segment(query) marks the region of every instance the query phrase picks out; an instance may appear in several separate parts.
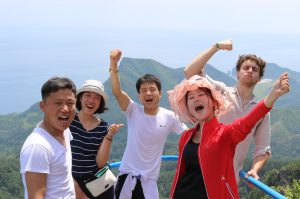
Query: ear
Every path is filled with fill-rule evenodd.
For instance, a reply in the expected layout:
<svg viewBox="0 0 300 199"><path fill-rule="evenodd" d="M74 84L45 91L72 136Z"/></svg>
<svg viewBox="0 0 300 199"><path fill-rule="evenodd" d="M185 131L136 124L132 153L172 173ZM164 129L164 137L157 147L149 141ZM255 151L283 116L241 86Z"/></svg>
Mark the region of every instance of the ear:
<svg viewBox="0 0 300 199"><path fill-rule="evenodd" d="M45 112L45 102L43 101L41 101L39 105L40 105L40 110L43 112Z"/></svg>
<svg viewBox="0 0 300 199"><path fill-rule="evenodd" d="M238 72L237 70L236 72L236 79L238 80L239 79Z"/></svg>
<svg viewBox="0 0 300 199"><path fill-rule="evenodd" d="M219 109L218 104L218 103L214 98L213 103L213 109L214 111Z"/></svg>
<svg viewBox="0 0 300 199"><path fill-rule="evenodd" d="M162 96L162 91L160 89L159 93L160 99Z"/></svg>

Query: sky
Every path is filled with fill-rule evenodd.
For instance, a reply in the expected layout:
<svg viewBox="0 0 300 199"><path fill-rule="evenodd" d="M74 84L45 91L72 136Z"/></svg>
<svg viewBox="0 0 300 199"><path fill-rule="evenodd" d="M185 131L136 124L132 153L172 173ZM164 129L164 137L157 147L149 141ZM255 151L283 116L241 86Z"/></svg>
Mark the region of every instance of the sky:
<svg viewBox="0 0 300 199"><path fill-rule="evenodd" d="M69 76L79 88L85 79L97 79L103 81L108 79L109 53L111 49L121 49L124 57L153 59L167 66L175 68L186 66L198 53L219 41L227 39L233 39L233 51L220 51L208 62L225 73L234 67L238 55L248 53L257 54L267 61L300 72L300 11L300 2L296 0L228 0L224 1L216 0L147 0L42 0L12 0L6 1L0 0L0 90L1 94L0 103L0 115L16 112L23 112L40 99L40 88L45 81L53 75Z"/></svg>

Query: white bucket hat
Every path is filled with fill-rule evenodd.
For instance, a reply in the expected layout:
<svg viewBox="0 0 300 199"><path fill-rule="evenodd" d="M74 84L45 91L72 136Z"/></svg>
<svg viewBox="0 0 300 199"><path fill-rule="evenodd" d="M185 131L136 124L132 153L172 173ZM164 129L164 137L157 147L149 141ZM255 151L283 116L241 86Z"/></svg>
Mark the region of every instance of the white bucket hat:
<svg viewBox="0 0 300 199"><path fill-rule="evenodd" d="M102 83L100 81L96 80L86 80L83 84L81 88L77 91L77 95L81 93L86 91L93 92L94 92L102 96L104 100L106 109L107 107L109 98L107 94L104 91L104 87Z"/></svg>

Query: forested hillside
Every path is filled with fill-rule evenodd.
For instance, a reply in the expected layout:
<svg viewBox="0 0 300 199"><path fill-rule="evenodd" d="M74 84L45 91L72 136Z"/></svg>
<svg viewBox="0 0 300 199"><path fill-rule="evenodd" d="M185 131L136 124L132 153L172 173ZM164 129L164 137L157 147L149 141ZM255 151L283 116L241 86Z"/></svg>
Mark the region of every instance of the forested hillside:
<svg viewBox="0 0 300 199"><path fill-rule="evenodd" d="M299 74L289 70L291 79L292 90L289 94L278 101L271 113L272 135L272 148L273 156L265 168L262 172L265 176L261 177L266 180L268 185L276 186L291 184L292 180L300 178L300 167L295 166L300 153L299 136L300 138L300 111ZM23 191L19 171L19 152L23 142L33 128L42 117L42 113L39 110L38 103L34 103L26 112L0 116L0 157L2 161L0 168L0 198L22 198ZM124 58L120 65L120 76L123 88L134 100L138 100L135 85L137 78L144 73L149 73L154 74L161 78L163 94L161 106L169 108L166 91L172 88L183 79L183 68L174 69L163 65L153 60ZM112 123L126 123L125 117L121 113L119 107L111 94L110 85L110 79L104 82L105 88L110 98L109 107L111 108L104 114L98 116ZM159 183L160 192L162 197L168 197L169 187L174 173L175 165L174 161L169 163L163 163ZM120 161L126 144L126 128L123 128L116 136L113 142L111 154L111 162ZM218 70L208 64L206 72L213 78L224 82L229 85L234 85L235 81L232 77ZM167 141L164 154L177 155L177 144L178 136L172 134ZM273 80L278 77L281 72L285 70L274 64L271 64L272 72L269 72L270 67L267 66L266 77ZM272 83L259 84L255 92L260 99L269 90ZM249 193L248 188L242 187L240 193ZM280 184L272 184L269 179L275 179ZM276 175L285 176L280 181Z"/></svg>

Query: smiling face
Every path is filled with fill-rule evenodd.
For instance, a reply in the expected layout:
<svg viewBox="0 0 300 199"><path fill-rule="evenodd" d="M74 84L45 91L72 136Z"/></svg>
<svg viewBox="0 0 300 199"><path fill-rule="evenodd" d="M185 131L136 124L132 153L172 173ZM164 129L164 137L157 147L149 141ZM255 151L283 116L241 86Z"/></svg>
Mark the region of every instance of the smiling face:
<svg viewBox="0 0 300 199"><path fill-rule="evenodd" d="M76 107L75 106L76 100L74 92L70 89L61 89L55 92L51 92L47 98L41 102L40 103L40 107L41 109L44 113L44 118L43 122L48 132L49 133L53 135L59 135L63 134L64 130L68 128L75 116Z"/></svg>
<svg viewBox="0 0 300 199"><path fill-rule="evenodd" d="M186 95L187 102L187 106L189 113L199 121L207 121L211 119L215 116L214 113L214 109L215 103L213 99L210 93L209 95L210 90L204 88L200 88L198 89L193 91L189 91Z"/></svg>
<svg viewBox="0 0 300 199"><path fill-rule="evenodd" d="M154 82L152 83L145 83L141 84L139 92L139 98L144 107L145 114L146 113L152 115L157 113L161 96L161 91L158 90L157 86Z"/></svg>
<svg viewBox="0 0 300 199"><path fill-rule="evenodd" d="M102 101L102 99L100 95L94 92L86 91L84 91L80 99L81 106L81 110L85 112L87 114L91 115L95 113L98 109Z"/></svg>

